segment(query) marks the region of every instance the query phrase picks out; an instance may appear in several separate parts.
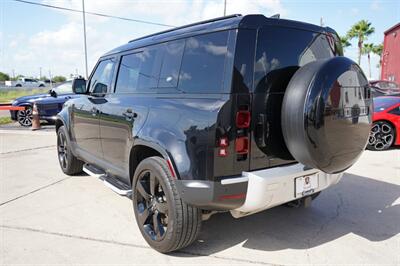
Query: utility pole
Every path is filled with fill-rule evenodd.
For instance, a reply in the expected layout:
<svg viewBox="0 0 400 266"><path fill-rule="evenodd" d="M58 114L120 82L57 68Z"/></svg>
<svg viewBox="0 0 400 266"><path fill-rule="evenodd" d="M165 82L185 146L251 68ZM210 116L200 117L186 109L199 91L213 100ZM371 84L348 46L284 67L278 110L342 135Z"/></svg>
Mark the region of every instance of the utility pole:
<svg viewBox="0 0 400 266"><path fill-rule="evenodd" d="M88 71L87 54L87 49L86 32L86 26L85 13L85 9L84 0L82 0L82 6L83 22L83 26L84 44L85 62L85 77L87 80L88 76Z"/></svg>
<svg viewBox="0 0 400 266"><path fill-rule="evenodd" d="M320 26L323 27L324 27L323 17L321 17L320 20Z"/></svg>
<svg viewBox="0 0 400 266"><path fill-rule="evenodd" d="M40 67L39 70L39 80L41 80L42 74L42 67Z"/></svg>
<svg viewBox="0 0 400 266"><path fill-rule="evenodd" d="M224 0L224 16L226 16L226 8L227 0Z"/></svg>

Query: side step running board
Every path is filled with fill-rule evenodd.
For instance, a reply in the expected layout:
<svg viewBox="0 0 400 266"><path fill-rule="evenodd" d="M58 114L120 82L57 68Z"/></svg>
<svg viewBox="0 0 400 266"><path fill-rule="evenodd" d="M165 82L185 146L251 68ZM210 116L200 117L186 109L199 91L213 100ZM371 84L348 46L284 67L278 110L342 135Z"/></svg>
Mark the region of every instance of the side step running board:
<svg viewBox="0 0 400 266"><path fill-rule="evenodd" d="M126 184L122 182L116 178L111 176L109 176L103 171L91 165L87 164L86 163L83 167L83 171L89 175L97 178L103 181L104 185L106 186L116 193L120 195L130 197L132 194L132 189Z"/></svg>

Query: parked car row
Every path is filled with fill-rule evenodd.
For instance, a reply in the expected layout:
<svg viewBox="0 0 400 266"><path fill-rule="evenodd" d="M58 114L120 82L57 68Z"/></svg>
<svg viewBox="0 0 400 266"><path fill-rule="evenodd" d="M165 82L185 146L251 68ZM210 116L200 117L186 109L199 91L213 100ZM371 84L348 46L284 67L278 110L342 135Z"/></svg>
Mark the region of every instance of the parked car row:
<svg viewBox="0 0 400 266"><path fill-rule="evenodd" d="M5 86L10 87L44 87L46 86L44 82L36 79L28 78L19 78L15 81L10 81L12 80L6 81L5 82Z"/></svg>

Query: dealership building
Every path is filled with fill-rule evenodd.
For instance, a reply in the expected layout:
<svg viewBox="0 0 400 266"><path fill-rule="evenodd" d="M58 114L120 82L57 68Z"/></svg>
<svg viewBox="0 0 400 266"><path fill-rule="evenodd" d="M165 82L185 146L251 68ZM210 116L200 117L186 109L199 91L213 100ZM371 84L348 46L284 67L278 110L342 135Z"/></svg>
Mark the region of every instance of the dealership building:
<svg viewBox="0 0 400 266"><path fill-rule="evenodd" d="M400 84L400 22L384 32L384 44L382 56L382 60L381 79L385 80L394 81Z"/></svg>

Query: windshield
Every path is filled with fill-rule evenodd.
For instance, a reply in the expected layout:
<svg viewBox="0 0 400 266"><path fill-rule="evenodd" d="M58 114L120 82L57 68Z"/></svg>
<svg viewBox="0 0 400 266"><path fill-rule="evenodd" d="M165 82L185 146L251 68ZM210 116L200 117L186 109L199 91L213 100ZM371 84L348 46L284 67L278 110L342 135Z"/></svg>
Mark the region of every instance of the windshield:
<svg viewBox="0 0 400 266"><path fill-rule="evenodd" d="M54 88L53 91L54 91L58 94L71 94L73 93L72 88L72 81L68 81Z"/></svg>
<svg viewBox="0 0 400 266"><path fill-rule="evenodd" d="M376 97L378 98L374 98L374 112L380 112L385 110L396 104L400 103L400 97L392 97L388 98L384 97Z"/></svg>
<svg viewBox="0 0 400 266"><path fill-rule="evenodd" d="M381 89L388 90L399 89L398 85L396 83L392 82L381 81L381 82L376 83L376 86Z"/></svg>

